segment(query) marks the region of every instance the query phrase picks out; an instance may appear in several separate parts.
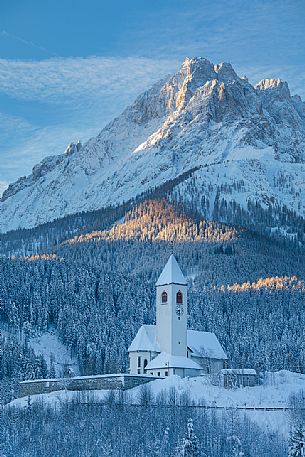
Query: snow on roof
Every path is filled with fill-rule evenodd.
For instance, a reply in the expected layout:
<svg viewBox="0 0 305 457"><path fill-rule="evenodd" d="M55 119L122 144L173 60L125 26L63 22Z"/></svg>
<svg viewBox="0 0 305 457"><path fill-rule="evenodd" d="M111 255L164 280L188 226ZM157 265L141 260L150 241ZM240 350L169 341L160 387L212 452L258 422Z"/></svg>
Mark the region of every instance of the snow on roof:
<svg viewBox="0 0 305 457"><path fill-rule="evenodd" d="M142 325L138 331L134 339L128 349L128 352L145 351L160 352L160 348L158 343L156 339L156 325Z"/></svg>
<svg viewBox="0 0 305 457"><path fill-rule="evenodd" d="M191 330L187 330L187 346L192 352L192 356L202 357L206 357L214 359L228 359L216 336L214 333ZM142 325L128 349L128 352L145 351L160 352L160 347L157 341L156 334L156 325Z"/></svg>
<svg viewBox="0 0 305 457"><path fill-rule="evenodd" d="M156 286L159 286L171 284L175 283L176 284L187 285L187 282L173 254L170 257L156 283Z"/></svg>
<svg viewBox="0 0 305 457"><path fill-rule="evenodd" d="M193 356L213 358L214 359L227 359L227 356L214 333L206 332L191 330L187 330L187 342L188 348L193 352Z"/></svg>
<svg viewBox="0 0 305 457"><path fill-rule="evenodd" d="M243 375L257 375L257 373L255 369L223 369L219 372L222 374Z"/></svg>
<svg viewBox="0 0 305 457"><path fill-rule="evenodd" d="M202 368L197 363L186 357L182 356L174 356L164 352L161 352L158 356L148 363L146 370L154 369L169 368L181 368L201 370Z"/></svg>

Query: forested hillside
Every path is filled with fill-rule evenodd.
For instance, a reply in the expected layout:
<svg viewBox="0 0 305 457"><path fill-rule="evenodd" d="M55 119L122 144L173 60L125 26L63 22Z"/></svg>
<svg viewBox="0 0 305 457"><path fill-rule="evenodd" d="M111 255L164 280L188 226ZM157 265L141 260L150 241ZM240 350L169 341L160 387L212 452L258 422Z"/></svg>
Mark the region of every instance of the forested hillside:
<svg viewBox="0 0 305 457"><path fill-rule="evenodd" d="M180 395L174 389L168 394L163 392L155 397L147 390L143 389L139 397L139 404L134 407L129 405L128 393L120 392L116 397L112 391L103 402L97 402L96 398L82 395L70 402L64 402L56 408L38 403L30 404L25 408L6 408L6 414L0 417L0 439L7 456L34 457L106 457L110 456L123 457L129 456L144 457L171 457L182 454L185 449L189 450L185 443L185 438L190 438L191 449L194 456L225 457L233 456L256 457L283 457L287 452L287 446L283 436L264 430L245 416L240 415L234 410L218 414L213 411L195 407L185 392Z"/></svg>
<svg viewBox="0 0 305 457"><path fill-rule="evenodd" d="M73 238L64 243L73 244L87 241L118 240L159 241L163 240L176 242L197 241L215 242L228 241L237 237L242 230L213 221L201 220L191 217L185 213L185 207L170 203L165 199L158 200L146 200L134 207L124 215L121 221L116 223L108 230L93 231Z"/></svg>
<svg viewBox="0 0 305 457"><path fill-rule="evenodd" d="M59 337L78 359L82 374L127 371L127 348L141 324L155 322L155 282L170 254L173 245L164 239L178 239L174 244L175 255L188 278L189 288L189 326L195 329L215 332L226 349L232 367L254 367L260 371L286 369L305 372L304 331L305 318L304 299L304 288L300 286L305 278L305 270L303 253L242 229L204 221L199 222L163 201L150 202L132 210L112 228L100 231L53 246L53 250L34 257L9 257L0 259L0 319L2 328L19 339L22 349L17 358L4 348L0 364L2 384L7 395L11 378L28 377L29 371L24 370L24 361L32 357L25 341L34 332L46 332L50 326L56 327ZM37 360L30 372L31 377L49 375L40 367L42 362ZM8 365L8 357L12 366L9 371L3 367ZM242 286L249 283L255 286Z"/></svg>

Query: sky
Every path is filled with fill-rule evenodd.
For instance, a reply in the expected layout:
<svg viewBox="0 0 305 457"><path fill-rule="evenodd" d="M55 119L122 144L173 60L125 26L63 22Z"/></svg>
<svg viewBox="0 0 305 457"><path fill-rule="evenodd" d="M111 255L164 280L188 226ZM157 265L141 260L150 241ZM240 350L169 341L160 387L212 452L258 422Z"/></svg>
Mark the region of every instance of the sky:
<svg viewBox="0 0 305 457"><path fill-rule="evenodd" d="M32 167L46 156L63 153L69 142L84 141L98 134L104 125L117 115L142 92L158 80L177 70L186 57L202 56L215 63L230 62L240 75L246 75L253 84L263 78L279 77L287 81L293 94L299 94L305 101L305 0L208 0L85 0L1 0L0 5L0 192L11 182L31 172Z"/></svg>

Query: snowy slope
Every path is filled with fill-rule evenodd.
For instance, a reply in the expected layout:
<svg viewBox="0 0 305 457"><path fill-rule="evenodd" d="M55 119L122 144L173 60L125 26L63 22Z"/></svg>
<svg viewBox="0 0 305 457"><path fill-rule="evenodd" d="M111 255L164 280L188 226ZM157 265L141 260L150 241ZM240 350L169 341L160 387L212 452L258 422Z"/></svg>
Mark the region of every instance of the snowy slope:
<svg viewBox="0 0 305 457"><path fill-rule="evenodd" d="M54 330L45 333L39 336L34 337L29 340L29 344L34 351L36 355L43 355L46 362L49 370L50 370L51 361L52 359L55 372L56 376L60 377L63 376L64 372L65 365L71 369L75 375L79 375L79 369L78 364L75 358L71 357L70 351L67 348L58 338L56 331Z"/></svg>
<svg viewBox="0 0 305 457"><path fill-rule="evenodd" d="M3 193L7 187L7 186L4 182L0 181L0 199Z"/></svg>
<svg viewBox="0 0 305 457"><path fill-rule="evenodd" d="M231 390L212 385L207 377L203 376L189 379L175 376L153 381L149 384L154 398L160 393L169 392L173 387L176 392L178 404L178 396L186 393L196 404L219 408L221 414L232 414L232 408L244 408L248 407L255 408L289 408L289 399L291 395L305 391L305 375L284 371L272 373L266 373L262 385ZM288 436L290 429L290 412L283 410L270 411L258 410L245 410L239 409L238 413L246 415L252 420L271 432L278 432ZM32 402L43 400L44 404L49 405L59 404L63 401L68 401L79 396L78 392L60 391L47 394L31 396ZM83 401L104 401L108 391L104 391L97 391L83 392ZM127 391L128 401L131 404L137 404L141 394L141 386ZM10 402L10 406L27 407L29 400L25 397Z"/></svg>
<svg viewBox="0 0 305 457"><path fill-rule="evenodd" d="M202 166L197 172L198 182L201 186L211 178L212 185L238 178L246 180L247 191L241 196L238 188L231 192L230 198L245 202L250 195L262 200L272 192L277 205L289 204L296 208L299 214L304 215L304 203L305 115L305 105L299 97L290 95L287 84L279 80L264 80L254 87L244 78L239 78L229 63L214 65L204 58L186 59L178 72L167 80L159 82L141 96L117 118L104 128L99 135L82 146L71 145L63 155L47 158L33 169L33 173L11 185L4 193L0 205L0 232L23 227L31 227L76 212L95 209L125 201L152 187L157 186L197 166ZM281 178L281 173L289 174L289 185L279 190L273 176ZM210 176L205 164L217 164L214 173Z"/></svg>
<svg viewBox="0 0 305 457"><path fill-rule="evenodd" d="M273 148L255 149L250 147L236 148L227 155L225 161L202 168L194 173L192 177L179 184L174 190L174 197L180 201L193 201L197 199L199 212L201 209L200 200L204 195L210 202L210 217L212 217L213 204L218 191L218 198L222 198L229 202L233 200L240 204L243 208L247 209L247 204L250 200L259 202L264 209L270 206L285 206L303 217L305 216L305 163L283 162L276 159Z"/></svg>

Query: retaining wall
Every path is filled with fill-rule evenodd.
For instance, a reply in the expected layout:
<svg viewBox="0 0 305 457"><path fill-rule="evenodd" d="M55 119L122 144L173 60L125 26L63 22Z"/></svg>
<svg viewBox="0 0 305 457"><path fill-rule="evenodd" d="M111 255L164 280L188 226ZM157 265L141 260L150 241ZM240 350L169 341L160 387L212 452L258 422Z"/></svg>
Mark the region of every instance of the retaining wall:
<svg viewBox="0 0 305 457"><path fill-rule="evenodd" d="M79 377L58 379L49 379L29 380L23 381L19 383L19 397L29 396L30 395L50 393L50 392L64 390L74 391L95 390L127 390L132 388L160 378L150 375L108 374L104 375L100 375Z"/></svg>

